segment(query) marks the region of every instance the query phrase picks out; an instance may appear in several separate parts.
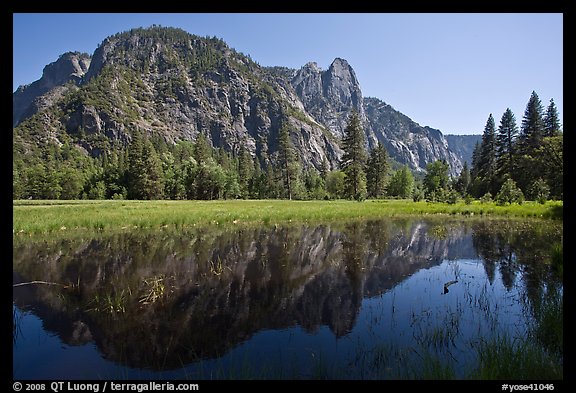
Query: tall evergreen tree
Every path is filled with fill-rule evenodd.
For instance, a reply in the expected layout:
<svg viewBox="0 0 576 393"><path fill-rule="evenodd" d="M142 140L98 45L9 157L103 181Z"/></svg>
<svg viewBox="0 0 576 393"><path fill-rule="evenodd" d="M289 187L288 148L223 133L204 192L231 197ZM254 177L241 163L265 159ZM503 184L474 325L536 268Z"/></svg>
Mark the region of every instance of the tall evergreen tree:
<svg viewBox="0 0 576 393"><path fill-rule="evenodd" d="M543 169L538 158L538 152L544 137L545 129L543 115L544 109L536 93L533 91L526 108L522 123L521 131L518 137L517 146L517 153L516 164L518 169L514 179L521 190L526 193L534 181L538 179L540 173Z"/></svg>
<svg viewBox="0 0 576 393"><path fill-rule="evenodd" d="M480 160L481 146L479 142L476 142L473 150L472 157L471 169L470 172L472 180L473 180L478 176L478 172L479 164Z"/></svg>
<svg viewBox="0 0 576 393"><path fill-rule="evenodd" d="M561 133L559 136L553 137L545 137L542 142L542 144L538 151L537 158L539 162L539 165L542 170L539 174L544 176L547 184L550 188L551 196L556 199L563 199L563 136Z"/></svg>
<svg viewBox="0 0 576 393"><path fill-rule="evenodd" d="M533 151L539 147L542 139L544 137L545 127L543 117L544 109L538 95L533 91L526 107L522 122L521 131L519 137L519 143L520 153L523 154L532 155Z"/></svg>
<svg viewBox="0 0 576 393"><path fill-rule="evenodd" d="M546 110L543 121L544 121L544 136L549 137L558 136L561 132L561 127L559 119L559 115L553 99L550 99L550 103Z"/></svg>
<svg viewBox="0 0 576 393"><path fill-rule="evenodd" d="M143 148L144 143L142 134L138 131L135 131L132 135L132 141L128 149L128 169L127 173L128 183L128 197L131 199L144 199L144 187L146 172L147 171L145 166Z"/></svg>
<svg viewBox="0 0 576 393"><path fill-rule="evenodd" d="M209 142L204 134L200 133L197 137L194 146L194 157L199 164L208 160L212 155L212 149Z"/></svg>
<svg viewBox="0 0 576 393"><path fill-rule="evenodd" d="M369 197L380 198L385 195L385 180L390 166L388 160L388 155L384 146L379 141L377 147L372 150L368 159L366 172L367 178L367 188Z"/></svg>
<svg viewBox="0 0 576 393"><path fill-rule="evenodd" d="M242 146L239 153L238 158L238 179L240 190L240 196L246 199L249 195L249 183L253 176L254 172L254 165L252 157L246 148Z"/></svg>
<svg viewBox="0 0 576 393"><path fill-rule="evenodd" d="M325 182L327 175L330 171L328 162L326 156L324 156L323 159L320 169L320 175Z"/></svg>
<svg viewBox="0 0 576 393"><path fill-rule="evenodd" d="M478 174L484 181L486 190L487 190L494 194L497 190L496 179L496 148L495 127L495 123L492 114L490 114L486 124L482 138L479 161L478 164Z"/></svg>
<svg viewBox="0 0 576 393"><path fill-rule="evenodd" d="M500 178L509 177L514 178L515 173L516 141L518 130L515 117L510 108L507 108L501 119L496 140L497 156L497 170Z"/></svg>
<svg viewBox="0 0 576 393"><path fill-rule="evenodd" d="M138 131L133 134L132 143L129 148L129 164L128 175L129 185L128 196L132 199L160 199L163 197L164 185L162 166L161 162L150 140L144 138L142 134Z"/></svg>
<svg viewBox="0 0 576 393"><path fill-rule="evenodd" d="M290 138L289 129L287 123L284 122L280 128L278 137L279 139L278 143L279 161L279 170L284 188L287 194L287 198L291 200L293 196L296 184L294 184L298 181L299 167L298 157Z"/></svg>
<svg viewBox="0 0 576 393"><path fill-rule="evenodd" d="M464 161L463 169L462 170L456 183L456 187L462 196L466 196L468 192L471 183L471 179L470 172L468 166L467 161Z"/></svg>
<svg viewBox="0 0 576 393"><path fill-rule="evenodd" d="M360 200L364 199L366 192L366 177L364 169L366 158L364 129L363 131L358 113L354 110L349 117L347 126L344 131L343 146L344 153L342 158L341 167L346 175L345 190L347 197L353 199Z"/></svg>
<svg viewBox="0 0 576 393"><path fill-rule="evenodd" d="M145 183L143 184L144 190L144 199L162 199L164 196L164 180L161 160L160 159L151 141L148 139L144 141L143 151L144 159L144 166L146 170Z"/></svg>

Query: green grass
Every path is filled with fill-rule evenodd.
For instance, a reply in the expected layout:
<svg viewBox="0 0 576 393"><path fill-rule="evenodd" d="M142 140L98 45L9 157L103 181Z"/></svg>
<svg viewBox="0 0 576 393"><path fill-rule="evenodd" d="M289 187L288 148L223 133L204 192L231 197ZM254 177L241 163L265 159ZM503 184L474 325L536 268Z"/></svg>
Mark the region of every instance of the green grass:
<svg viewBox="0 0 576 393"><path fill-rule="evenodd" d="M528 218L528 217L562 219L563 201L550 201L543 205L535 202L527 202L521 205L498 206L492 203L481 204L477 201L467 205L463 202L455 204L416 202L409 200L372 200L363 202L347 201L228 200L224 201L136 201L114 200L91 201L75 200L34 201L29 200L14 200L13 205L13 233L47 233L61 231L84 230L121 230L141 228L188 227L211 225L241 225L245 224L270 225L294 222L327 222L331 221L399 216L429 215L502 216Z"/></svg>
<svg viewBox="0 0 576 393"><path fill-rule="evenodd" d="M563 379L563 368L562 363L551 357L549 353L540 346L528 340L521 340L514 341L507 337L499 337L486 342L482 342L477 350L479 357L479 363L477 368L469 377L470 379L495 380L509 379L522 380L527 380L531 379L538 380Z"/></svg>

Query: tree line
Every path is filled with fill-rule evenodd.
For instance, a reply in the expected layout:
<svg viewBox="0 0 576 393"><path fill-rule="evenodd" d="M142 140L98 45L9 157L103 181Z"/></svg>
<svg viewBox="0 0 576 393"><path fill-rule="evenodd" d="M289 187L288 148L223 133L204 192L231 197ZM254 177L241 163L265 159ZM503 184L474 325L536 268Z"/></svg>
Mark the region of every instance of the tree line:
<svg viewBox="0 0 576 393"><path fill-rule="evenodd" d="M289 122L282 122L278 130L276 151L269 155L263 151L261 157L253 156L243 145L235 154L212 146L204 134L199 134L195 142L183 141L170 145L160 138L148 138L138 131L133 133L131 143L124 149L110 148L96 158L86 157L70 144L47 146L37 160L25 160L23 154L15 154L13 169L13 199L197 199L202 200L225 199L326 199L407 198L454 203L458 198L490 200L496 197L511 202L527 197L533 199L562 198L562 133L553 99L545 113L537 95L533 93L526 109L520 133L510 108L505 111L497 132L492 114L488 119L481 142L475 146L471 169L466 163L458 178L450 178L448 163L438 160L428 164L423 178L416 179L407 165L392 171L392 161L381 142L371 152L366 151L365 135L359 116L353 111L349 118L342 142L344 153L338 169L330 170L326 160L319 170L304 166L291 140Z"/></svg>
<svg viewBox="0 0 576 393"><path fill-rule="evenodd" d="M465 191L474 197L488 199L498 195L502 188L510 194L511 200L520 201L525 198L542 201L550 198L563 199L563 135L556 106L552 98L545 110L536 92L532 92L519 129L513 112L508 108L504 111L497 129L492 114L489 115L481 140L474 148L471 172L460 176L471 180L464 183Z"/></svg>

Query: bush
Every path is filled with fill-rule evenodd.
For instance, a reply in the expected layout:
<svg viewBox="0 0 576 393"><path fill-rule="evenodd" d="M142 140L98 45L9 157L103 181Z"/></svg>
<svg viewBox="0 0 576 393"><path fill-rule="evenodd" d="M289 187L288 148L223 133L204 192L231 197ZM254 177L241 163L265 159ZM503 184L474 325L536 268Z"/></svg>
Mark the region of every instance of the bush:
<svg viewBox="0 0 576 393"><path fill-rule="evenodd" d="M507 179L505 183L502 186L496 197L496 200L499 205L502 205L515 203L522 204L524 200L524 196L521 190L517 186L513 179Z"/></svg>
<svg viewBox="0 0 576 393"><path fill-rule="evenodd" d="M550 188L546 182L543 179L539 178L532 183L528 191L528 195L529 199L534 200L540 203L540 204L544 204L547 200L550 194Z"/></svg>
<svg viewBox="0 0 576 393"><path fill-rule="evenodd" d="M492 194L489 192L487 192L480 198L480 202L483 203L488 203L492 202Z"/></svg>
<svg viewBox="0 0 576 393"><path fill-rule="evenodd" d="M418 186L415 186L413 190L413 200L414 202L418 202L424 199L424 192L422 188Z"/></svg>
<svg viewBox="0 0 576 393"><path fill-rule="evenodd" d="M473 198L470 194L466 194L464 198L464 202L466 205L470 205L473 200Z"/></svg>
<svg viewBox="0 0 576 393"><path fill-rule="evenodd" d="M449 204L456 204L456 203L458 199L458 192L452 188L445 193L445 202Z"/></svg>

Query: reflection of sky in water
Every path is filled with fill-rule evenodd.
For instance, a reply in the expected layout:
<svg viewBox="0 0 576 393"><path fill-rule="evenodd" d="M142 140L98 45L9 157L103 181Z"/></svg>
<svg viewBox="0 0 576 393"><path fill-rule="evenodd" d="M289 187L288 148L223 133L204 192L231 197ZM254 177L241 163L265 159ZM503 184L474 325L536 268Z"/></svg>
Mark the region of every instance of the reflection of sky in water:
<svg viewBox="0 0 576 393"><path fill-rule="evenodd" d="M184 368L162 371L155 371L129 367L104 359L93 341L86 344L73 346L66 344L54 333L44 330L42 321L30 312L21 313L16 306L19 330L13 352L14 378L57 379L140 378L144 379L227 378L316 378L323 374L352 378L380 378L383 374L372 374L370 363L379 350L414 359L432 353L447 361L455 361L457 372L464 373L473 353L470 349L470 344L493 333L506 332L514 336L522 335L526 329L521 298L525 288L520 271L507 278L508 286L503 283L501 271L496 268L492 282L488 281L485 265L474 250L471 239L472 232L454 231L443 244L434 238L421 233L414 237L414 232L421 232L421 227L413 226L416 230L405 234L406 242L399 241L393 235L386 255L360 273L364 296L350 332L343 331L338 338L334 330L327 326L325 316L322 324L305 329L295 322L276 329L264 326L254 332L248 339L232 344L223 356L183 363ZM399 270L404 276L386 284L387 275L397 270L389 264L410 263L403 255L411 247L432 250L431 263L414 271ZM450 286L448 293L443 293L444 284L454 280L459 281ZM368 246L366 259L375 255ZM303 287L315 284L315 280L307 280ZM308 288L296 289L297 294L305 292ZM396 363L391 354L390 369ZM349 295L335 292L331 296ZM115 350L131 350L118 346ZM348 292L353 285L343 288ZM327 310L318 310L322 315ZM322 271L313 274L321 275Z"/></svg>

